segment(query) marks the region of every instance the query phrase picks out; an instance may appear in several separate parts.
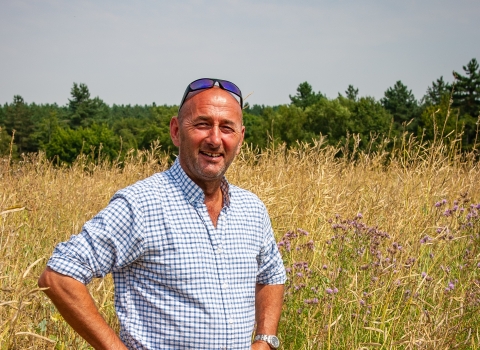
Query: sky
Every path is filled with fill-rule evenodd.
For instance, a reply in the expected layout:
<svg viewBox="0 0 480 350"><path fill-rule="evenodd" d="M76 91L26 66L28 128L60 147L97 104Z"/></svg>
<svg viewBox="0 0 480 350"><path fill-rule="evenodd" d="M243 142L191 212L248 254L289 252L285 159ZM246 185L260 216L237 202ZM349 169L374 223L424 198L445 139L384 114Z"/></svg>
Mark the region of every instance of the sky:
<svg viewBox="0 0 480 350"><path fill-rule="evenodd" d="M0 0L0 104L11 103L14 95L21 95L27 103L55 103L66 106L74 82L87 84L93 98L97 96L108 104L178 104L187 85L195 79L205 77L227 79L238 85L250 104L278 105L290 102L289 95L294 95L299 84L306 81L329 98L334 98L345 91L350 83L359 90L359 95L381 98L386 90L400 80L420 99L432 82L441 76L452 82L452 71L463 72L463 68L473 57L480 61L480 1L476 0L336 0L178 0L174 1L154 0L131 1L117 0Z"/></svg>

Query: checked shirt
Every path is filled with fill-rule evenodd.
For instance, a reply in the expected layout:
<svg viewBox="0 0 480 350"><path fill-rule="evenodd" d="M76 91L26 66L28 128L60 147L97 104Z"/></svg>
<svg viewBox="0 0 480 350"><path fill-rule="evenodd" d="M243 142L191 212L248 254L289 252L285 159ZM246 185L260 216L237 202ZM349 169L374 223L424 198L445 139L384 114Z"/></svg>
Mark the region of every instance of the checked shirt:
<svg viewBox="0 0 480 350"><path fill-rule="evenodd" d="M58 244L47 265L53 270L87 284L95 277L102 277L111 272L115 283L115 305L120 324L120 337L129 349L249 349L254 322L255 284L284 284L285 270L275 242L268 214L262 202L253 194L230 184L224 179L221 186L224 197L224 206L214 228L205 205L203 192L185 173L177 160L169 170L154 175L116 193L106 208L85 224L80 234L72 236L69 241Z"/></svg>

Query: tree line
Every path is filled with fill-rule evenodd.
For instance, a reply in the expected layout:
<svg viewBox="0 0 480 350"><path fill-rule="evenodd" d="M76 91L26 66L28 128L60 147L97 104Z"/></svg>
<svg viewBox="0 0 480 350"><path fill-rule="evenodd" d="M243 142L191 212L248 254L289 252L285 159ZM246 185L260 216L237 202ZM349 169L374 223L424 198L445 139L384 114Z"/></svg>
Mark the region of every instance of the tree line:
<svg viewBox="0 0 480 350"><path fill-rule="evenodd" d="M439 135L461 135L461 146L463 150L471 150L477 140L480 114L480 71L478 62L474 57L463 69L462 74L453 70L453 82L449 83L440 77L428 87L424 96L418 100L407 86L399 80L385 91L384 97L379 100L369 96L359 96L359 90L351 85L335 98L330 99L320 92L315 92L308 82L299 83L296 93L289 96L290 104L274 106L247 105L244 110L244 123L246 127L245 142L261 150L271 143L284 143L290 148L298 142L310 142L324 135L329 144L337 144L345 141L348 135L357 134L361 140L359 148L377 147L384 136L391 138L400 137L407 132L426 141L432 140ZM171 117L177 113L178 106L156 105L107 105L98 97L92 98L87 85L74 83L71 92L71 96L67 105L26 103L21 96L15 95L12 102L0 106L0 156L12 154L12 158L20 158L22 153L43 151L50 158L62 163L71 164L80 153L91 154L93 158L104 157L115 159L123 157L130 149L148 149L155 140L167 151L174 149L169 134L169 124Z"/></svg>

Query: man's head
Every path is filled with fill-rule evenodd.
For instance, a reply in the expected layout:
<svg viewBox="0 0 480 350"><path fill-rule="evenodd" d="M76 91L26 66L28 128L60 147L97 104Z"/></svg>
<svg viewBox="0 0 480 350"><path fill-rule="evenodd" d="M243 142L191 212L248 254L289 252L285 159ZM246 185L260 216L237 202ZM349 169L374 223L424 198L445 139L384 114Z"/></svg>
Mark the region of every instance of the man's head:
<svg viewBox="0 0 480 350"><path fill-rule="evenodd" d="M221 179L235 157L239 152L244 136L244 127L242 123L242 109L240 104L231 94L229 90L221 86L214 86L206 89L201 89L191 92L187 90L177 117L172 118L170 125L170 132L174 144L179 147L179 159L182 167L189 177L203 189L210 183L219 184Z"/></svg>

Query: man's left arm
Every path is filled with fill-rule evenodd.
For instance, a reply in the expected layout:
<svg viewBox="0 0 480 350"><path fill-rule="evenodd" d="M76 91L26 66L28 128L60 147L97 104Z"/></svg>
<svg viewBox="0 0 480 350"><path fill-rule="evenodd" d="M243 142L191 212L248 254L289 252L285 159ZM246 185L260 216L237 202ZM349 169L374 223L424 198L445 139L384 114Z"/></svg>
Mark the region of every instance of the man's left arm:
<svg viewBox="0 0 480 350"><path fill-rule="evenodd" d="M258 284L256 285L255 308L256 330L256 334L272 335L276 335L282 308L284 293L284 285L282 284L270 285ZM264 341L255 341L252 345L251 349L259 350L264 349L269 350L270 346Z"/></svg>

